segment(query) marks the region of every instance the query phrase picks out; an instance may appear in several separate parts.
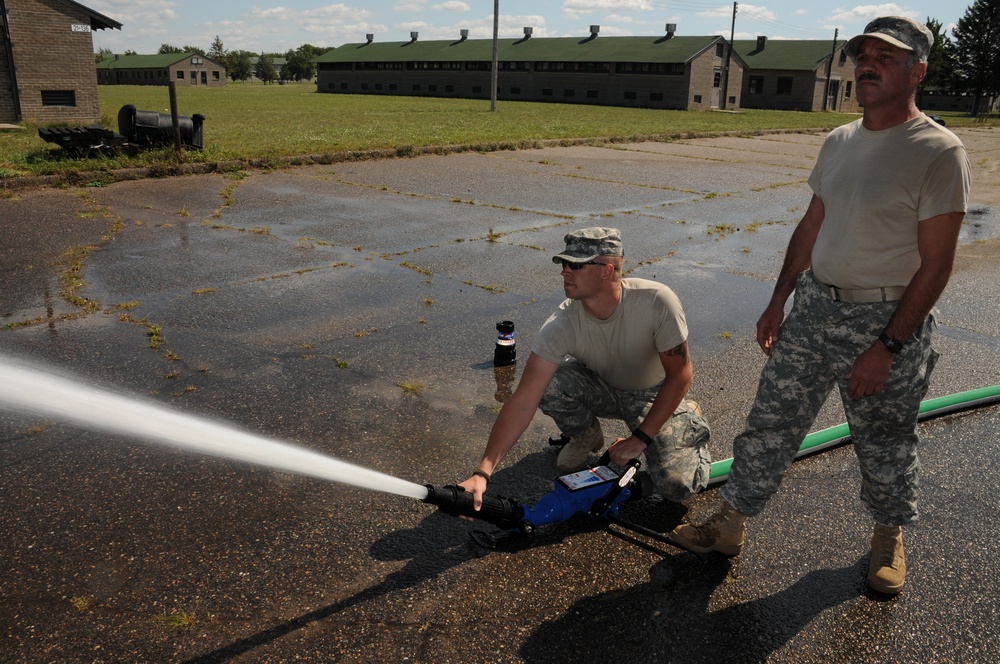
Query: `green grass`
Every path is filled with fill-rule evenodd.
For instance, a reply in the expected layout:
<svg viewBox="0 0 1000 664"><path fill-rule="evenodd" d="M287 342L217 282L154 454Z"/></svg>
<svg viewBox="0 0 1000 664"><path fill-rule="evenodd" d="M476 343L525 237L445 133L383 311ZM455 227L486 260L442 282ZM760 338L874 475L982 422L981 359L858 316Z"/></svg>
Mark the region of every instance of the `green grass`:
<svg viewBox="0 0 1000 664"><path fill-rule="evenodd" d="M230 84L223 88L181 87L176 91L181 115L203 114L205 150L184 152L182 161L210 163L241 161L254 166L281 166L296 156L313 156L323 161L357 157L370 151L387 151L391 155L408 156L429 148L489 150L536 146L542 141L605 139L620 141L648 138L666 139L693 134L832 128L857 117L843 114L748 110L737 113L722 113L499 101L497 113L490 113L488 100L478 100L326 94L317 93L315 83L282 85ZM37 137L37 126L26 124L26 131L6 131L0 144L0 180L21 175L61 174L160 165L167 169L176 159L169 149L148 151L135 156L78 159ZM141 86L99 86L103 127L117 130L117 110L130 103L141 109L170 113L167 87ZM949 127L973 123L971 118L948 116Z"/></svg>

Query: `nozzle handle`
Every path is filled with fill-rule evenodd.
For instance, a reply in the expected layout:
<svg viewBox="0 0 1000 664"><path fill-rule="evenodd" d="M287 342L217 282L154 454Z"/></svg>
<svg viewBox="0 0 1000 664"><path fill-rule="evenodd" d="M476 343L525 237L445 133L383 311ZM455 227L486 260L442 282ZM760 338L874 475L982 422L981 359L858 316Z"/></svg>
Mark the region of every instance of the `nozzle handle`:
<svg viewBox="0 0 1000 664"><path fill-rule="evenodd" d="M421 501L435 505L444 512L453 516L464 516L482 520L493 524L505 529L513 529L518 527L524 516L524 509L516 500L500 497L484 496L480 511L475 510L473 494L465 491L462 487L452 485L436 488L427 484L428 496Z"/></svg>

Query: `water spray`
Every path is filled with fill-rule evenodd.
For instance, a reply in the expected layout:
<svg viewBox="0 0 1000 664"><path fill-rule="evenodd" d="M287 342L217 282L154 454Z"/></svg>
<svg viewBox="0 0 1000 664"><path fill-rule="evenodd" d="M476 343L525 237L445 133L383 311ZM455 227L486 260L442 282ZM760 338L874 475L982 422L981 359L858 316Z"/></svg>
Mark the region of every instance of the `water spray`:
<svg viewBox="0 0 1000 664"><path fill-rule="evenodd" d="M332 458L301 447L269 439L203 418L175 411L158 404L87 385L53 373L42 372L14 359L0 355L0 409L16 410L54 418L92 429L126 436L144 441L241 461L303 475L419 499L427 497L427 487Z"/></svg>

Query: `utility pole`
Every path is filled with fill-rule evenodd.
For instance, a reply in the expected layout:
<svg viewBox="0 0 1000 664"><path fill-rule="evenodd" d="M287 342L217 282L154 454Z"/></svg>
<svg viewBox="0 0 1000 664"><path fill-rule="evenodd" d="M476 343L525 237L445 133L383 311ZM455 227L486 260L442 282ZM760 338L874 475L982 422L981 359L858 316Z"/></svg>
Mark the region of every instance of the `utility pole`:
<svg viewBox="0 0 1000 664"><path fill-rule="evenodd" d="M839 28L835 28L833 42L830 59L827 65L826 80L826 87L823 99L822 110L836 110L836 108L830 109L828 107L828 101L830 94L830 86L832 69L832 65L836 51L837 45L837 40L839 32Z"/></svg>
<svg viewBox="0 0 1000 664"><path fill-rule="evenodd" d="M492 45L491 85L491 102L490 111L495 113L497 106L498 65L498 35L499 13L499 0L494 0L493 38Z"/></svg>
<svg viewBox="0 0 1000 664"><path fill-rule="evenodd" d="M720 108L725 111L728 94L729 75L734 37L735 25L738 3L734 1L731 29L731 35L727 50L724 71L724 75L722 93L722 98L720 101Z"/></svg>

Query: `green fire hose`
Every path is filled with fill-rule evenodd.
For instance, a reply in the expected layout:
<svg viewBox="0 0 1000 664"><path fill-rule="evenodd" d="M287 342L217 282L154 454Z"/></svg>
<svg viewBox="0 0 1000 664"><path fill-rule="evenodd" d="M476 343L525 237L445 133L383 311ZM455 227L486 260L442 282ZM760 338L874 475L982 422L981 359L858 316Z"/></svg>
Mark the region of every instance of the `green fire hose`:
<svg viewBox="0 0 1000 664"><path fill-rule="evenodd" d="M996 385L925 400L920 405L918 421L922 421L984 406L1000 403L1000 385ZM804 439L795 458L799 458L849 442L851 437L848 423L838 425L808 434ZM730 458L712 463L709 486L726 481L734 459Z"/></svg>

